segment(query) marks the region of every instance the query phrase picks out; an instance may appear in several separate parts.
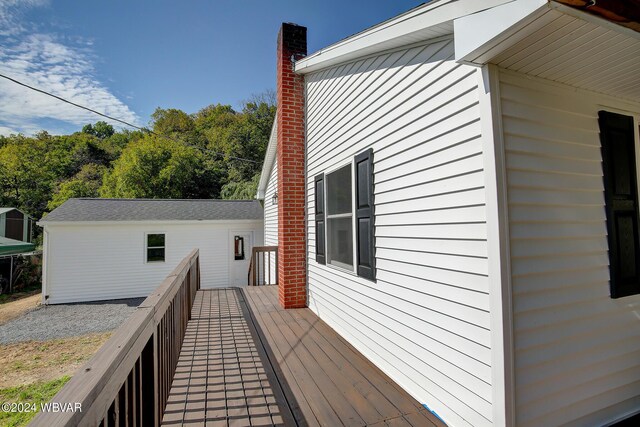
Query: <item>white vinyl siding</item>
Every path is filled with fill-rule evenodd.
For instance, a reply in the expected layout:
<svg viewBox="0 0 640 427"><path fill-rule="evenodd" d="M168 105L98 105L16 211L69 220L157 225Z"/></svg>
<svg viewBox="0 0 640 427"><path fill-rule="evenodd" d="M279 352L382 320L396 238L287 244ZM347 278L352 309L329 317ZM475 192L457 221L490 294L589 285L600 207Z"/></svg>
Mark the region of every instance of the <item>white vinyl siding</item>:
<svg viewBox="0 0 640 427"><path fill-rule="evenodd" d="M333 170L368 148L373 147L375 192L376 282L360 278L354 274L315 262L315 222L308 221L309 307L392 378L451 425L485 426L492 424L491 357L485 194L476 68L453 62L453 41L444 41L392 52L335 67L306 76L307 104L307 182L308 218L314 218L314 176Z"/></svg>
<svg viewBox="0 0 640 427"><path fill-rule="evenodd" d="M277 174L278 168L277 159L275 159L273 165L266 188L264 202L264 242L265 246L278 246L278 205L273 203L273 198L277 193ZM269 263L271 272L267 277L271 277L271 282L276 283L277 272L275 260L275 255L271 254Z"/></svg>
<svg viewBox="0 0 640 427"><path fill-rule="evenodd" d="M500 89L507 169L514 324L516 420L518 426L602 425L640 409L640 319L638 315L640 295L612 300L609 295L608 249L598 119L599 109L631 114L640 112L640 105L531 78L502 70Z"/></svg>
<svg viewBox="0 0 640 427"><path fill-rule="evenodd" d="M47 225L46 266L46 293L50 304L148 296L190 251L197 247L200 251L201 288L229 287L229 267L233 252L229 238L229 229L253 231L259 240L256 245L262 244L262 221L253 223L191 224L164 223L160 224L138 224L128 225L113 223L101 225ZM166 239L165 262L146 262L146 235L160 232L164 232Z"/></svg>

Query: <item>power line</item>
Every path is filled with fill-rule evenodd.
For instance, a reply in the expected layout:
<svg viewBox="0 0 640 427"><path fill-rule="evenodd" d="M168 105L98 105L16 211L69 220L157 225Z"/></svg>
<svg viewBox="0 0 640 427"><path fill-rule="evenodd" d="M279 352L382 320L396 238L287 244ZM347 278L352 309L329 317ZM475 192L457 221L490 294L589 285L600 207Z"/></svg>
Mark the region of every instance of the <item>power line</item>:
<svg viewBox="0 0 640 427"><path fill-rule="evenodd" d="M0 77L2 77L17 84L25 87L35 91L57 99L61 101L82 109L89 111L93 113L101 116L121 123L134 128L145 131L145 129L132 124L120 119L116 118L110 116L90 108L73 102L56 95L34 87L2 74L0 74Z"/></svg>
<svg viewBox="0 0 640 427"><path fill-rule="evenodd" d="M93 113L105 118L121 123L125 125L150 134L167 139L168 140L184 144L184 142L156 132L146 128L135 125L123 120L113 117L90 108L73 102L44 90L34 87L3 74L0 74L0 77L4 78L14 83L32 90L54 98L66 103ZM185 144L188 146L194 148L233 160L244 161L259 164L260 162L250 159L232 156L227 156L223 153L218 152L208 149L189 144Z"/></svg>

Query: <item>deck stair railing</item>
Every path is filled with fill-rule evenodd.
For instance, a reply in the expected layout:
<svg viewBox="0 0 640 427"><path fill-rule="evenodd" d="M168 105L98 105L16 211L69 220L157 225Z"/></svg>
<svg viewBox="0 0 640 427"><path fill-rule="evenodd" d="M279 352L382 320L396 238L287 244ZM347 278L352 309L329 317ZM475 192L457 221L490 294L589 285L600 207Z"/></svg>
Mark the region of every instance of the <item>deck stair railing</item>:
<svg viewBox="0 0 640 427"><path fill-rule="evenodd" d="M162 420L177 362L196 293L200 286L199 253L197 249L192 251L137 309L130 317L54 397L51 401L67 407L68 403L81 405L81 411L48 412L38 414L30 425L38 427L74 426L159 426Z"/></svg>
<svg viewBox="0 0 640 427"><path fill-rule="evenodd" d="M278 276L277 272L278 268L278 246L259 246L253 247L248 274L248 285L250 286L278 284Z"/></svg>

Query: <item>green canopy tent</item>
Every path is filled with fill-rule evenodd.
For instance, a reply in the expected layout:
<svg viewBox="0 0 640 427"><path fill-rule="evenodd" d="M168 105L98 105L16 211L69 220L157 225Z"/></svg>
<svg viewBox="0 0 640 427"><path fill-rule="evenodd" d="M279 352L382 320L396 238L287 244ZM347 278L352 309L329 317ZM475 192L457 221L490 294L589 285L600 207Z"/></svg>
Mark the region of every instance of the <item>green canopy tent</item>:
<svg viewBox="0 0 640 427"><path fill-rule="evenodd" d="M31 252L35 249L35 244L20 241L0 236L0 256L7 256L14 255Z"/></svg>
<svg viewBox="0 0 640 427"><path fill-rule="evenodd" d="M13 277L13 272L14 256L26 253L34 252L35 244L20 241L0 236L0 259L9 259L8 265L3 265L0 269L0 275L6 275L8 277L9 285L9 291L11 291ZM5 267L8 267L8 271L5 271Z"/></svg>

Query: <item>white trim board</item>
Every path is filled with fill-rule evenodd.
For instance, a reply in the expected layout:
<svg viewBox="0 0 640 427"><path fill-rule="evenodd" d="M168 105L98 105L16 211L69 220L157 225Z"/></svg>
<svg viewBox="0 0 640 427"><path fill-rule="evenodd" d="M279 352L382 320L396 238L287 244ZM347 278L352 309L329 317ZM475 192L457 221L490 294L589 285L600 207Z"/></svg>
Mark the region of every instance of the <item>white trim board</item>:
<svg viewBox="0 0 640 427"><path fill-rule="evenodd" d="M513 2L513 0L485 0L481 1L473 0L441 0L427 3L347 38L325 48L295 63L295 72L302 74L308 74L338 64L348 62L357 58L421 41L426 41L452 32L452 23L454 19L498 6L507 3Z"/></svg>
<svg viewBox="0 0 640 427"><path fill-rule="evenodd" d="M515 426L514 363L512 300L511 293L511 265L509 243L510 239L507 192L507 184L500 95L499 69L493 65L486 65L478 70L478 77L483 144L483 162L484 160L487 217L487 238L489 269L490 299L491 314L492 388L494 425Z"/></svg>

